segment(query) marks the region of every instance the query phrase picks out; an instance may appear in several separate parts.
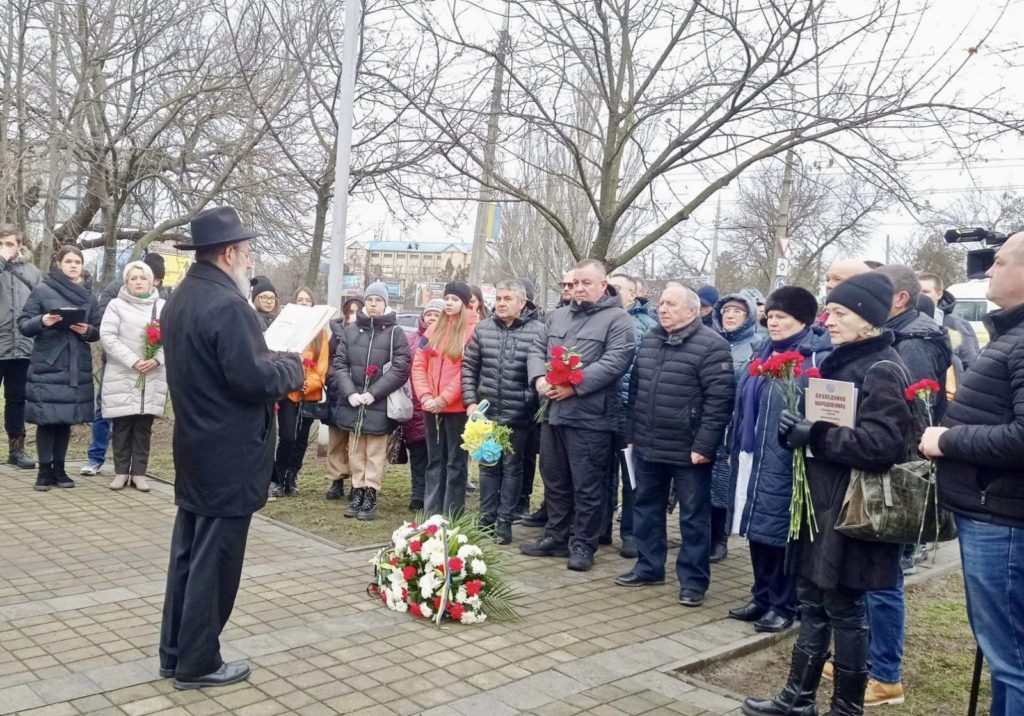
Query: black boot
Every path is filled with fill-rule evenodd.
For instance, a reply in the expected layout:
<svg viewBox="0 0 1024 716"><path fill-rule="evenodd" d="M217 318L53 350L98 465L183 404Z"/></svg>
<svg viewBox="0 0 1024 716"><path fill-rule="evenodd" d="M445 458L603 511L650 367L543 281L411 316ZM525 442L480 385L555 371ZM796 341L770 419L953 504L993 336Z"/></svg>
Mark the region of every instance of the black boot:
<svg viewBox="0 0 1024 716"><path fill-rule="evenodd" d="M9 439L9 457L7 463L10 465L14 465L22 469L34 469L36 465L34 460L31 459L25 452L24 446L25 442L25 436Z"/></svg>
<svg viewBox="0 0 1024 716"><path fill-rule="evenodd" d="M358 516L364 501L367 488L353 488L350 494L350 504L343 514L344 517L349 518L353 518Z"/></svg>
<svg viewBox="0 0 1024 716"><path fill-rule="evenodd" d="M54 461L52 474L54 483L57 487L64 488L71 488L75 487L75 483L68 475L65 470L65 464L63 460L59 461Z"/></svg>
<svg viewBox="0 0 1024 716"><path fill-rule="evenodd" d="M834 671L834 688L830 711L824 716L864 716L864 699L868 678L868 671L851 671L835 666Z"/></svg>
<svg viewBox="0 0 1024 716"><path fill-rule="evenodd" d="M728 544L727 537L715 542L712 546L709 563L718 563L724 561L728 556Z"/></svg>
<svg viewBox="0 0 1024 716"><path fill-rule="evenodd" d="M332 482L326 494L326 499L331 500L338 500L345 496L344 484L344 480L340 479L330 481Z"/></svg>
<svg viewBox="0 0 1024 716"><path fill-rule="evenodd" d="M497 543L501 545L506 545L512 542L512 521L499 518L495 525L495 538Z"/></svg>
<svg viewBox="0 0 1024 716"><path fill-rule="evenodd" d="M297 471L293 468L286 468L284 475L285 487L285 491L289 494L293 495L298 494L297 483Z"/></svg>
<svg viewBox="0 0 1024 716"><path fill-rule="evenodd" d="M377 490L373 488L364 488L364 494L361 506L358 512L358 519L365 521L375 520L377 512Z"/></svg>
<svg viewBox="0 0 1024 716"><path fill-rule="evenodd" d="M742 712L748 716L817 716L816 695L824 663L828 660L828 655L814 656L804 651L799 645L794 645L790 673L786 684L778 695L768 700L746 699L742 706Z"/></svg>
<svg viewBox="0 0 1024 716"><path fill-rule="evenodd" d="M48 464L40 464L38 470L37 479L33 489L37 491L49 491L55 484L53 477L53 472L52 465Z"/></svg>

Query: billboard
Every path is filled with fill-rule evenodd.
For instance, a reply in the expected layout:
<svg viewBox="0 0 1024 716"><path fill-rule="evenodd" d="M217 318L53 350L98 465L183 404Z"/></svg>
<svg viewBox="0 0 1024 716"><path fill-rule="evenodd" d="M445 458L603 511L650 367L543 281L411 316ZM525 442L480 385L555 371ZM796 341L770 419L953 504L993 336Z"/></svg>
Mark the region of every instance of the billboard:
<svg viewBox="0 0 1024 716"><path fill-rule="evenodd" d="M417 283L415 289L415 306L422 309L431 299L443 299L445 282L436 282L434 283Z"/></svg>

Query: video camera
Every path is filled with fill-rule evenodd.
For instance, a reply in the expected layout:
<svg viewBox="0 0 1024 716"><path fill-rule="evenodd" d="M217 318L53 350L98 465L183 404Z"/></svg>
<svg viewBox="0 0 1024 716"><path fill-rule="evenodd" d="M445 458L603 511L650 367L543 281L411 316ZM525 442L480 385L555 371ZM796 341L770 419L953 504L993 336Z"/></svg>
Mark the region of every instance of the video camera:
<svg viewBox="0 0 1024 716"><path fill-rule="evenodd" d="M979 228L956 228L947 230L944 235L946 243L961 243L982 242L986 243L986 248L970 250L967 255L967 274L970 279L986 279L986 273L993 263L997 247L1006 242L1008 236L1004 234L978 227Z"/></svg>

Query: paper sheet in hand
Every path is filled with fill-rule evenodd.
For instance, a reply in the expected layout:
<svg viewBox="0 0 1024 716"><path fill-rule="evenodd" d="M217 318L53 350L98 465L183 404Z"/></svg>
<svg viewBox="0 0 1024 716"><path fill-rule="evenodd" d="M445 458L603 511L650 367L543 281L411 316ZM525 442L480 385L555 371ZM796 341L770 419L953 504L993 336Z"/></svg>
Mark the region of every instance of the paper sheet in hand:
<svg viewBox="0 0 1024 716"><path fill-rule="evenodd" d="M301 354L310 343L318 336L338 310L332 306L321 305L309 307L296 304L287 304L263 334L269 350Z"/></svg>
<svg viewBox="0 0 1024 716"><path fill-rule="evenodd" d="M636 482L634 469L633 446L630 445L622 449L626 463L628 476L631 487L634 491L636 488Z"/></svg>

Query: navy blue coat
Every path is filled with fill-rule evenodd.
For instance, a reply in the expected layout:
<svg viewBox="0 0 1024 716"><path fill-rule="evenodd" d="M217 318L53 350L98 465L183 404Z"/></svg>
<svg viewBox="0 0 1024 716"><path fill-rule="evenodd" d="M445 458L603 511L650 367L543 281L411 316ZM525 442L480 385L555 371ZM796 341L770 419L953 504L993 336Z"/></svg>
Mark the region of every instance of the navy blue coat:
<svg viewBox="0 0 1024 716"><path fill-rule="evenodd" d="M747 498L741 520L740 533L752 541L771 546L782 547L786 545L789 527L789 509L792 491L792 452L780 445L777 434L780 413L787 407L780 386L770 383L762 390L756 426L756 438L752 469L747 488ZM805 357L803 368L818 367L833 348L828 335L820 326L812 326L808 334L797 348ZM738 467L739 438L733 440L731 486L735 492ZM742 401L738 398L734 418L732 432L736 434L743 418ZM738 396L748 381L756 379L745 372L737 389ZM801 379L802 387L806 387L806 379ZM732 499L730 507L736 503Z"/></svg>

